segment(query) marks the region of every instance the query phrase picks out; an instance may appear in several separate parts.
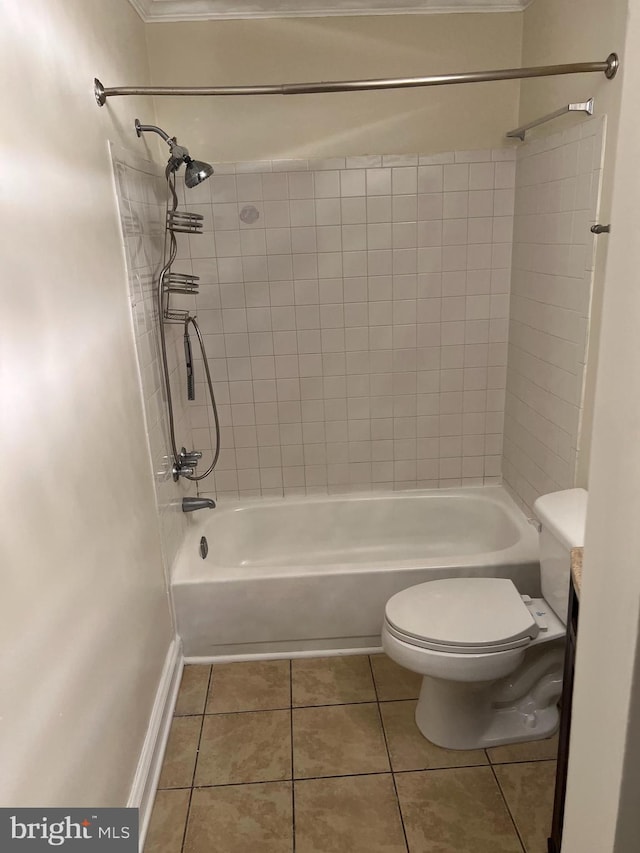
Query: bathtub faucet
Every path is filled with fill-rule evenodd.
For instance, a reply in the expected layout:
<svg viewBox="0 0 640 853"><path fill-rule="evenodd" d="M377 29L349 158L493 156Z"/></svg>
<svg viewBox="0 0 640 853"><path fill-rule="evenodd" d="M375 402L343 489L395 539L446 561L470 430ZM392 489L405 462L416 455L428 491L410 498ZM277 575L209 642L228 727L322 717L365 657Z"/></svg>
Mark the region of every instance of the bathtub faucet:
<svg viewBox="0 0 640 853"><path fill-rule="evenodd" d="M216 507L215 501L211 499L196 497L183 497L182 502L182 512L191 512L206 508L212 509Z"/></svg>

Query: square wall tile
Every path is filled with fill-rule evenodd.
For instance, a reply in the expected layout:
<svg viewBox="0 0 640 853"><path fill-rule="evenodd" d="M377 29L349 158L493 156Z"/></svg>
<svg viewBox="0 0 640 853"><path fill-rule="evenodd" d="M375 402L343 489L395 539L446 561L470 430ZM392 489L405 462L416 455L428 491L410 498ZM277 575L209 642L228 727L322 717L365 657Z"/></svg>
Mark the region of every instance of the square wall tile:
<svg viewBox="0 0 640 853"><path fill-rule="evenodd" d="M391 481L398 488L416 488L418 476L415 417L431 418L428 428L435 438L462 434L462 412L499 412L507 372L449 374L441 386L420 391L417 377L445 369L487 368L487 362L458 364L461 348L506 343L516 161L498 150L416 155L372 155L324 160L233 164L213 181L201 203L212 229L208 240L193 234L180 251L214 286L198 295L199 316L209 339L213 375L224 399L222 413L237 428L323 422L326 430L320 439L307 429L286 461L277 442L259 445L265 451L256 459L246 433L239 434L236 452L221 455L215 486L222 493L257 490L264 495L382 487ZM477 461L456 457L438 458L431 477L451 485L456 478L496 476L493 461L481 473ZM366 435L331 441L334 445L349 443L346 458L336 446L327 452L328 424L345 420L367 424ZM372 449L372 420L389 422L389 437L374 439L393 443ZM194 424L203 447L212 444L208 423L198 421L194 410ZM372 376L394 376L390 390L373 392ZM324 400L324 408L302 406L299 401ZM246 218L250 207L260 214L254 223ZM420 465L422 475L433 466Z"/></svg>
<svg viewBox="0 0 640 853"><path fill-rule="evenodd" d="M566 363L559 350L575 347L572 356L580 363L585 363L587 342L584 335L573 336L571 329L588 329L593 276L593 270L585 269L584 244L592 242L587 225L598 220L601 159L604 145L603 118L595 118L580 126L583 130L592 127L596 132L582 150L573 134L558 133L519 147L516 160L495 163L494 238L491 262L494 271L492 293L505 295L490 304L491 343L509 340L509 369L505 384L504 374L495 378L502 394L487 396L487 411L494 407L506 410L504 453L500 467L493 458L484 474L497 475L503 470L506 481L527 511L540 493L574 487L579 445L584 374L569 366L576 382L564 383ZM557 294L565 287L567 273L573 278L575 303L563 305ZM559 429L572 447L569 464L556 452ZM500 271L512 269L513 291L510 301L506 275ZM508 212L515 189L515 216ZM510 326L507 333L506 318L510 315Z"/></svg>

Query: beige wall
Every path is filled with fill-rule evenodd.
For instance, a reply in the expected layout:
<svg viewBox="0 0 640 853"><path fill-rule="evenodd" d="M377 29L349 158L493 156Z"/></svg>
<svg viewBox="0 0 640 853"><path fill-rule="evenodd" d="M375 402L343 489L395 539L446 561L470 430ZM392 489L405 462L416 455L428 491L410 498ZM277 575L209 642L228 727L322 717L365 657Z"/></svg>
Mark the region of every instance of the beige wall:
<svg viewBox="0 0 640 853"><path fill-rule="evenodd" d="M523 16L522 58L524 66L585 61L604 61L612 51L622 54L627 0L610 0L598 4L590 0L535 0L526 9ZM595 96L597 113L607 113L619 111L620 91L619 79L613 83L600 74L572 75L521 81L520 117L523 123L539 116L570 101L585 100L590 96ZM565 126L572 118L560 120L550 127ZM572 121L580 122L580 115Z"/></svg>
<svg viewBox="0 0 640 853"><path fill-rule="evenodd" d="M638 266L637 211L640 189L636 166L640 134L637 115L637 91L640 80L640 19L637 0L595 3L590 0L536 0L524 14L523 64L604 58L611 50L621 53L623 70L612 83L597 77L568 77L522 83L521 120L525 121L577 98L595 96L597 112L608 117L600 220L612 223L612 236L598 238L579 483L588 484L590 492L572 728L563 853L627 853L637 842L639 828L637 801L630 764L637 752L638 707L633 704L633 678L637 681L640 580L637 565L639 459L637 449L640 396L635 392L640 361L636 328L640 307L636 283ZM625 44L628 4L632 10Z"/></svg>
<svg viewBox="0 0 640 853"><path fill-rule="evenodd" d="M107 140L144 150L130 130L134 116L154 122L154 104L141 98L114 99L101 111L95 105L90 83L96 74L107 85L275 82L432 73L520 64L522 15L470 15L149 25L146 29L152 72L145 57L145 28L126 0L88 0L33 0L27 12L20 0L5 0L0 41L3 122L0 185L7 209L2 236L4 296L0 322L0 362L4 368L0 428L5 453L0 526L2 584L0 682L3 692L0 738L2 805L122 804L126 801L172 629L166 593ZM504 131L518 122L517 82L413 91L253 99L157 99L157 122L212 161L500 147ZM621 47L626 1L536 0L524 15L523 64L600 57ZM608 394L599 395L600 439L594 450L594 499L590 522L591 565L611 565L610 530L628 534L637 513L633 493L623 494L630 517L614 513L618 485L630 482L628 455L612 466L610 451L635 446L626 390L612 381ZM523 83L522 121L575 98L593 94L610 121L602 218L608 218L620 82L581 77ZM633 328L625 335L625 319L638 313L629 284L632 232L609 271L608 354L600 384L605 389L622 363L628 388L636 376ZM597 655L600 634L593 629L593 670L587 674L587 652L579 663L577 699L584 710L575 727L586 760L594 767L585 733L593 730L591 685L608 662ZM595 620L599 596L630 588L638 572L621 552L612 588L585 585L585 612ZM623 678L597 691L621 715L610 720L619 727L626 695L610 701L616 687L627 689ZM575 797L570 788L568 837L580 827ZM632 221L637 200L633 196L619 218L621 226ZM594 835L566 850L603 852L607 847L589 846ZM638 617L635 601L620 631ZM616 418L623 404L629 417ZM626 555L636 551L626 539Z"/></svg>
<svg viewBox="0 0 640 853"><path fill-rule="evenodd" d="M4 453L1 490L0 543L0 681L3 699L0 713L1 805L125 805L172 633L163 571L150 466L145 438L122 251L107 139L136 146L131 122L137 113L152 118L152 104L138 99L123 100L98 110L91 88L95 74L112 83L148 79L143 26L127 0L80 0L7 0L2 5L0 64L3 121L0 184L5 211L2 229L3 306L0 315L0 362L4 371L0 411L1 441Z"/></svg>
<svg viewBox="0 0 640 853"><path fill-rule="evenodd" d="M610 52L618 52L622 57L628 0L608 0L602 3L591 0L535 0L524 12L522 59L523 66L581 61L604 61ZM606 139L600 217L603 222L610 222L613 170L620 103L621 75L609 82L603 75L575 75L522 81L520 102L520 122L524 123L572 101L582 101L593 95L597 115L606 115L608 128ZM604 269L608 240L607 236L599 238L594 283L581 448L578 460L577 484L587 486L588 471L593 413L595 374L598 356L603 293ZM549 133L582 121L583 116L564 118L548 126Z"/></svg>
<svg viewBox="0 0 640 853"><path fill-rule="evenodd" d="M637 759L639 725L638 692L638 628L640 621L640 573L638 569L640 498L640 449L638 443L640 416L640 339L636 331L640 314L638 215L640 180L637 164L640 136L637 95L640 79L640 4L633 0L625 53L627 58L622 76L622 105L617 148L609 153L616 161L611 212L614 224L605 274L601 344L597 378L583 584L581 600L563 853L627 853L637 849L640 826L637 787L631 762Z"/></svg>
<svg viewBox="0 0 640 853"><path fill-rule="evenodd" d="M520 64L522 15L516 14L459 14L418 16L292 19L156 24L147 27L152 80L156 85L233 85L421 75L516 66ZM517 123L518 82L506 82L425 89L290 96L207 98L156 98L158 122L211 162L337 156L373 153L410 153L498 147L504 144L504 133Z"/></svg>

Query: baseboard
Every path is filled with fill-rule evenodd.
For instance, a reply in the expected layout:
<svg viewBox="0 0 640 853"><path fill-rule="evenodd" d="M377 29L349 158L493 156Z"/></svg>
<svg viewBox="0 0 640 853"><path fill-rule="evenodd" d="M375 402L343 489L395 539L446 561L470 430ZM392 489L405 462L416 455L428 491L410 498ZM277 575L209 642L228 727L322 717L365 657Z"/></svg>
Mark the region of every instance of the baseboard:
<svg viewBox="0 0 640 853"><path fill-rule="evenodd" d="M315 649L309 650L250 653L224 654L205 656L188 656L184 658L184 664L219 664L233 662L288 659L296 659L341 656L365 655L382 653L382 646L367 646L367 647Z"/></svg>
<svg viewBox="0 0 640 853"><path fill-rule="evenodd" d="M183 660L180 639L174 639L168 650L147 730L127 805L139 809L139 851L143 849L155 798L157 785L161 769L182 674Z"/></svg>

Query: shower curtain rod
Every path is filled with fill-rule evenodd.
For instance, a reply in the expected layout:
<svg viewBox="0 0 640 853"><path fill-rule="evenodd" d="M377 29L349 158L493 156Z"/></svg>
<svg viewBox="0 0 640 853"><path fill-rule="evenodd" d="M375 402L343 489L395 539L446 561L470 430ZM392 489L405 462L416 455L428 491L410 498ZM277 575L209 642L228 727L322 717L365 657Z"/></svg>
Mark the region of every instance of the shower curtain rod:
<svg viewBox="0 0 640 853"><path fill-rule="evenodd" d="M109 97L130 95L217 96L262 95L288 95L420 87L531 78L583 73L604 73L608 80L614 78L619 68L619 59L617 53L611 53L604 62L589 62L476 72L468 72L422 77L392 78L269 85L201 87L117 87L107 88L96 78L94 82L94 92L98 106L103 106Z"/></svg>

